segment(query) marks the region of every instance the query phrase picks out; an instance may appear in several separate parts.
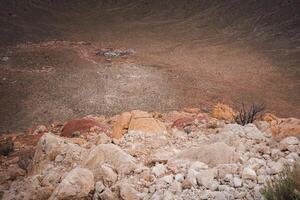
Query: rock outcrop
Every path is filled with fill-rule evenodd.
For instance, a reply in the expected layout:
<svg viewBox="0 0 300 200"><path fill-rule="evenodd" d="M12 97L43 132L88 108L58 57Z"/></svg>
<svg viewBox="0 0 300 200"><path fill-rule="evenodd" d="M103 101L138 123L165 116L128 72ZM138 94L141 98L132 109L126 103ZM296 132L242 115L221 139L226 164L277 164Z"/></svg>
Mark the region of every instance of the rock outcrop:
<svg viewBox="0 0 300 200"><path fill-rule="evenodd" d="M56 188L49 199L50 200L56 200L73 199L75 200L86 199L89 193L94 187L94 177L92 172L87 169L78 167L76 167L67 174L67 175Z"/></svg>
<svg viewBox="0 0 300 200"><path fill-rule="evenodd" d="M214 106L211 114L212 116L213 117L220 120L225 120L230 122L234 121L234 118L236 114L232 108L227 105L219 103L218 104Z"/></svg>
<svg viewBox="0 0 300 200"><path fill-rule="evenodd" d="M273 137L271 129L274 124L273 117L268 121L257 121L253 124L248 124L244 126L215 119L206 114L198 113L198 110L189 110L184 112L173 112L166 114L152 114L141 111L134 111L122 114L102 121L113 133L106 133L98 129L90 128L86 133L75 138L61 137L60 127L43 127L26 136L22 135L22 140L27 141L28 145L21 143L18 139L14 139L14 150L1 160L0 181L0 189L5 200L33 200L48 199L52 200L75 199L110 200L135 200L176 199L180 200L209 199L255 199L260 200L262 196L260 190L269 179L276 176L287 166L291 166L300 159L300 143L297 134L292 133L283 137ZM34 156L30 156L24 161L26 152L35 151ZM294 120L282 120L292 126L296 125ZM40 138L38 143L34 142L32 137ZM295 129L279 129L282 131ZM15 156L23 153L23 156Z"/></svg>
<svg viewBox="0 0 300 200"><path fill-rule="evenodd" d="M101 144L96 147L92 149L87 158L85 162L85 166L90 169L94 170L98 168L102 165L106 163L110 165L120 174L128 174L136 168L135 159L131 156L126 153L119 147L113 144Z"/></svg>
<svg viewBox="0 0 300 200"><path fill-rule="evenodd" d="M279 119L271 121L271 130L274 138L278 141L279 141L284 138L290 136L295 136L300 137L300 120L295 118L288 118L286 119Z"/></svg>
<svg viewBox="0 0 300 200"><path fill-rule="evenodd" d="M164 124L158 120L154 118L149 114L145 112L139 111L133 111L132 114L132 118L130 122L128 131L143 132L143 133L154 134L164 133L166 132L166 128Z"/></svg>

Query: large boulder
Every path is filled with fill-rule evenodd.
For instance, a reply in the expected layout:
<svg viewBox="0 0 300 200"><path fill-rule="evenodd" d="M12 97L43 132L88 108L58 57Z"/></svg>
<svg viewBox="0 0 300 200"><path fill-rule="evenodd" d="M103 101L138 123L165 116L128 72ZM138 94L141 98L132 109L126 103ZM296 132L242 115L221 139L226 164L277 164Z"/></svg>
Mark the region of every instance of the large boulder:
<svg viewBox="0 0 300 200"><path fill-rule="evenodd" d="M74 133L77 132L82 132L89 131L91 127L96 127L104 132L108 133L108 128L95 120L91 119L87 119L83 118L84 119L76 119L68 121L64 126L62 130L61 136L66 137L74 137Z"/></svg>
<svg viewBox="0 0 300 200"><path fill-rule="evenodd" d="M232 108L227 105L219 103L217 104L213 107L213 109L211 113L212 117L216 118L220 120L233 121L234 121L235 114L236 114Z"/></svg>
<svg viewBox="0 0 300 200"><path fill-rule="evenodd" d="M236 162L238 158L238 156L236 152L234 147L231 147L226 144L222 142L219 142L211 144L205 145L198 147L193 147L183 151L173 159L169 160L170 163L175 162L177 161L175 160L182 160L199 161L205 163L211 167L213 167L219 164L227 164Z"/></svg>
<svg viewBox="0 0 300 200"><path fill-rule="evenodd" d="M103 164L101 167L97 168L96 168L92 171L94 175L95 181L99 181L99 180L103 182L105 186L110 186L116 182L118 177L118 176L114 170L108 165L107 164Z"/></svg>
<svg viewBox="0 0 300 200"><path fill-rule="evenodd" d="M166 128L164 124L158 120L154 118L148 113L141 111L133 111L132 114L132 118L130 122L128 131L132 131L141 132L152 134L164 133L166 132Z"/></svg>
<svg viewBox="0 0 300 200"><path fill-rule="evenodd" d="M299 143L299 139L297 137L289 136L291 137L287 137L280 141L279 146L280 149L283 150L287 150L289 146L294 145L298 145Z"/></svg>
<svg viewBox="0 0 300 200"><path fill-rule="evenodd" d="M37 145L35 154L33 158L32 168L29 170L30 174L36 174L41 173L44 169L53 168L54 164L62 166L67 170L78 164L81 164L83 160L87 157L87 150L72 142L66 138L62 138L51 133L45 133L40 140Z"/></svg>
<svg viewBox="0 0 300 200"><path fill-rule="evenodd" d="M38 176L32 176L25 179L21 179L13 182L8 190L5 191L2 197L3 200L33 200L48 199L51 194L53 190L49 190L48 188L42 187Z"/></svg>
<svg viewBox="0 0 300 200"><path fill-rule="evenodd" d="M133 185L127 184L129 183L124 182L124 183L120 185L120 196L121 196L123 200L140 200L141 198L138 192L134 189Z"/></svg>
<svg viewBox="0 0 300 200"><path fill-rule="evenodd" d="M119 138L123 137L124 131L124 129L128 129L129 125L132 115L132 114L128 112L125 112L123 113L119 116L118 117L115 123L114 124L113 128L112 137L113 138L119 139Z"/></svg>
<svg viewBox="0 0 300 200"><path fill-rule="evenodd" d="M119 147L113 144L101 144L92 149L85 162L85 166L90 169L94 170L100 167L105 163L106 163L110 165L120 174L127 174L134 170L136 167L136 162L134 158L130 155L125 152Z"/></svg>
<svg viewBox="0 0 300 200"><path fill-rule="evenodd" d="M93 174L90 170L83 168L77 167L68 173L68 174L61 182L56 188L49 199L50 200L64 200L68 199L69 200L73 199L76 200L85 199L87 198L90 191L93 190L94 186L94 178Z"/></svg>

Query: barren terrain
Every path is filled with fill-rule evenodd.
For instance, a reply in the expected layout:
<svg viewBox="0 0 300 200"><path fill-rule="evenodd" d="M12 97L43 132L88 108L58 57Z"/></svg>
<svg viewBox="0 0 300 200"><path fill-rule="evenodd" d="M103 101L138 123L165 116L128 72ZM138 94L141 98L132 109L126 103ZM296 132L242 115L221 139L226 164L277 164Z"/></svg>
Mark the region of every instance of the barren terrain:
<svg viewBox="0 0 300 200"><path fill-rule="evenodd" d="M265 102L269 110L280 116L300 117L300 75L299 71L300 55L300 1L287 0L245 1L241 0L189 1L185 0L147 1L84 1L32 0L28 1L2 0L0 6L0 132L21 131L28 127L80 117L90 114L111 114L134 109L168 111L182 108L188 106L205 108L220 101L236 107L242 102ZM114 57L100 53L104 52L128 51L132 53Z"/></svg>

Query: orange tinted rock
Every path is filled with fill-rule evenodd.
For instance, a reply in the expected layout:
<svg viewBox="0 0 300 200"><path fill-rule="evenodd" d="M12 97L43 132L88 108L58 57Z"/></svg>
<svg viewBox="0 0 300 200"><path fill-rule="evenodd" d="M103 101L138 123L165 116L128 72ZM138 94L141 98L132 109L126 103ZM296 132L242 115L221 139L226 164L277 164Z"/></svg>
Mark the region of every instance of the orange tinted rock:
<svg viewBox="0 0 300 200"><path fill-rule="evenodd" d="M263 115L261 119L263 120L261 121L267 121L265 122L271 123L273 121L277 121L278 119L276 116L270 113L267 113Z"/></svg>
<svg viewBox="0 0 300 200"><path fill-rule="evenodd" d="M188 189L192 188L192 184L191 181L190 181L186 179L182 182L182 188L184 189Z"/></svg>
<svg viewBox="0 0 300 200"><path fill-rule="evenodd" d="M105 132L109 131L108 130L105 126L91 119L74 119L76 120L71 120L66 123L63 128L61 136L66 137L73 137L73 133L76 131L83 132L83 131L87 131L92 127L97 127Z"/></svg>
<svg viewBox="0 0 300 200"><path fill-rule="evenodd" d="M118 139L122 137L124 132L124 129L127 129L129 126L130 121L132 116L132 114L128 112L125 112L123 113L119 116L114 124L113 128L112 137L113 138L114 138Z"/></svg>
<svg viewBox="0 0 300 200"><path fill-rule="evenodd" d="M130 113L132 114L132 118L150 118L153 116L149 113L144 111L138 110L134 110Z"/></svg>
<svg viewBox="0 0 300 200"><path fill-rule="evenodd" d="M165 125L161 122L153 118L133 118L130 123L129 126L129 131L139 131L141 132L153 134L158 133L162 133L167 131Z"/></svg>
<svg viewBox="0 0 300 200"><path fill-rule="evenodd" d="M211 114L212 116L213 117L219 119L219 120L234 121L235 113L233 109L227 105L219 103L216 105L215 105L213 109Z"/></svg>
<svg viewBox="0 0 300 200"><path fill-rule="evenodd" d="M200 112L200 108L184 108L184 112L195 114L198 114Z"/></svg>
<svg viewBox="0 0 300 200"><path fill-rule="evenodd" d="M150 113L138 110L135 110L131 112L132 115L128 130L129 131L139 131L141 132L153 134L158 133L162 133L167 131L165 125L161 122L153 117Z"/></svg>
<svg viewBox="0 0 300 200"><path fill-rule="evenodd" d="M288 118L284 119L278 119L275 121L273 120L271 124L271 129L272 135L275 140L279 141L286 137L291 136L300 136L300 119L292 118Z"/></svg>

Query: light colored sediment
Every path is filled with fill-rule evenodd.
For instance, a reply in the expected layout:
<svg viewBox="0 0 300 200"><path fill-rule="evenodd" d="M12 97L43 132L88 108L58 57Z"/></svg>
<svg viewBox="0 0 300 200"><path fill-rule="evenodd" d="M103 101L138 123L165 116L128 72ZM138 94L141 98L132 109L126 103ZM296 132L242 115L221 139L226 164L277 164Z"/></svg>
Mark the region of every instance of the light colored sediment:
<svg viewBox="0 0 300 200"><path fill-rule="evenodd" d="M272 135L272 123L256 119L255 124L248 124L244 126L216 119L205 113L185 112L176 112L164 114L150 113L139 111L133 111L125 114L127 119L122 121L122 114L111 118L107 118L101 122L109 128L105 131L97 126L81 132L74 138L60 137L61 132L55 126L48 128L38 128L35 133L36 137L39 131L43 135L37 144L33 160L28 168L28 173L21 170L12 158L13 153L7 156L1 171L1 191L3 191L3 199L82 199L105 200L113 199L128 200L141 199L145 200L172 199L184 200L203 199L261 199L260 190L270 178L278 175L282 170L284 166L290 166L299 160L300 151L299 134L292 134L279 141L275 140ZM138 125L152 132L137 130L129 127L133 120L136 126L136 119L151 119L161 125L162 129L156 129L158 124L140 121ZM117 130L124 137L110 138L111 132ZM194 119L189 123L180 124L177 119ZM9 166L15 169L15 173L3 170ZM115 123L120 123L122 128L118 127ZM17 171L24 172L17 175ZM16 180L12 181L12 175ZM18 140L14 139L16 145ZM95 117L90 119L100 119Z"/></svg>

